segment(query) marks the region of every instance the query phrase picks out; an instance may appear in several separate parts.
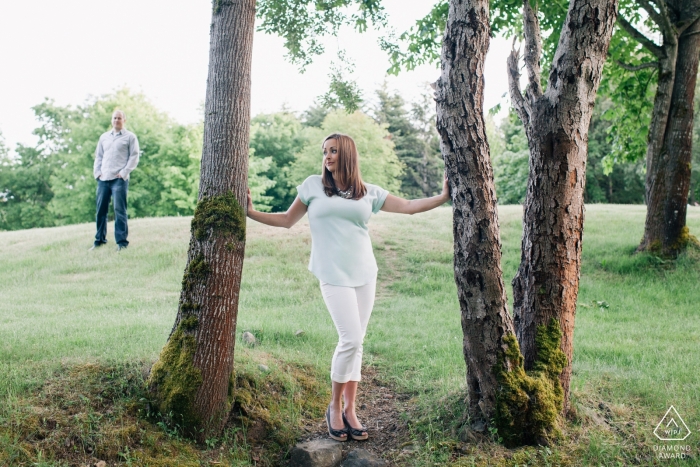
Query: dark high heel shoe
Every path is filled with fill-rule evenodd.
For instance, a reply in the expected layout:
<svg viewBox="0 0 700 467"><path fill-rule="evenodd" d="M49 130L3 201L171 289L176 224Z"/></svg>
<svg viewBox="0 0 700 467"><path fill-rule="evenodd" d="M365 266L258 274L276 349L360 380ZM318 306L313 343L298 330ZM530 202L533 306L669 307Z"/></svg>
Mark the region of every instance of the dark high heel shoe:
<svg viewBox="0 0 700 467"><path fill-rule="evenodd" d="M349 435L347 429L345 428L339 430L333 429L331 424L330 417L330 406L328 406L326 414L326 419L328 430L329 436L333 439L340 442L344 442L348 440Z"/></svg>
<svg viewBox="0 0 700 467"><path fill-rule="evenodd" d="M362 426L359 428L355 428L350 425L343 410L342 418L346 428L346 431L353 440L359 441L368 439L368 434L366 428Z"/></svg>

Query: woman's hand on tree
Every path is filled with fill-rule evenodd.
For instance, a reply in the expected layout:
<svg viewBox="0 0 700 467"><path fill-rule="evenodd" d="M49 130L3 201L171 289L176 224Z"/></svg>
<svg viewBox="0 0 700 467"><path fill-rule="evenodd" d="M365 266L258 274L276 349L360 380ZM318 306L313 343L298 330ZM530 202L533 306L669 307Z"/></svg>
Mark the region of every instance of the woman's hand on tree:
<svg viewBox="0 0 700 467"><path fill-rule="evenodd" d="M450 199L450 190L446 171L444 175L443 186L442 195L446 202Z"/></svg>
<svg viewBox="0 0 700 467"><path fill-rule="evenodd" d="M249 213L254 210L253 206L251 193L249 188L248 187L247 194L247 213Z"/></svg>

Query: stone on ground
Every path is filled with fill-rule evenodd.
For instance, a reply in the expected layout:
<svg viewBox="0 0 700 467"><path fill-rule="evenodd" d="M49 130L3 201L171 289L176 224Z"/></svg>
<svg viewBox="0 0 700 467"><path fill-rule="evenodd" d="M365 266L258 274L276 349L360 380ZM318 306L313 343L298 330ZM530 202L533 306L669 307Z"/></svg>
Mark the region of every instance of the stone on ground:
<svg viewBox="0 0 700 467"><path fill-rule="evenodd" d="M345 461L343 462L342 467L383 467L387 466L386 461L378 457L365 449L355 449L349 453Z"/></svg>
<svg viewBox="0 0 700 467"><path fill-rule="evenodd" d="M314 440L298 444L292 449L291 454L290 467L335 467L339 466L342 456L342 450L339 442L328 439Z"/></svg>
<svg viewBox="0 0 700 467"><path fill-rule="evenodd" d="M251 333L247 331L243 333L242 338L245 344L252 346L256 344L256 340L255 336Z"/></svg>

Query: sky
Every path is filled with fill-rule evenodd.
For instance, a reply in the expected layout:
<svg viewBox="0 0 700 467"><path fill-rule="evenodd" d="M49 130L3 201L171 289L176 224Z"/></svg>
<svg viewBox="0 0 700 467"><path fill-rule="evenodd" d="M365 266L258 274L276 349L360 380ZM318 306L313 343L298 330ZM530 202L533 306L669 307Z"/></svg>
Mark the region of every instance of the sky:
<svg viewBox="0 0 700 467"><path fill-rule="evenodd" d="M38 126L31 108L49 97L59 105L79 105L92 96L104 95L122 87L143 93L158 107L183 124L199 121L206 90L211 12L211 0L122 0L118 2L87 0L34 0L30 2L0 1L0 113L0 129L8 146L13 149L17 143L33 144L36 140L31 131ZM410 103L424 93L428 82L434 82L439 76L439 70L430 64L396 76L386 76L389 60L376 41L386 32L369 31L361 35L347 27L338 36L325 39L326 52L302 73L286 59L282 39L260 32L255 32L252 67L251 115L278 111L284 107L296 112L304 111L328 88L330 63L342 48L355 64L354 77L370 105L376 90L386 81L390 91L397 91ZM502 102L507 89L506 61L511 42L496 37L492 42L485 69L485 109ZM434 2L415 0L384 0L390 23L399 33L407 30L415 21L429 12Z"/></svg>

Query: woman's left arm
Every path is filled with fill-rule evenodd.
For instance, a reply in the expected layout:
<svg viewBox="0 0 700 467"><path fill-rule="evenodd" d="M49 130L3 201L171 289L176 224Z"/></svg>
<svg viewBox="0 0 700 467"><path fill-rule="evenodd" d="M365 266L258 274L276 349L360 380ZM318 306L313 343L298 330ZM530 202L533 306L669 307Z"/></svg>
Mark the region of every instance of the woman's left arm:
<svg viewBox="0 0 700 467"><path fill-rule="evenodd" d="M450 198L447 176L445 176L443 183L443 190L441 194L436 196L412 200L408 200L389 194L388 194L380 211L408 214L413 214L428 211L437 207L447 202Z"/></svg>

